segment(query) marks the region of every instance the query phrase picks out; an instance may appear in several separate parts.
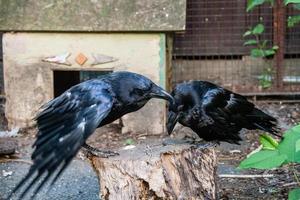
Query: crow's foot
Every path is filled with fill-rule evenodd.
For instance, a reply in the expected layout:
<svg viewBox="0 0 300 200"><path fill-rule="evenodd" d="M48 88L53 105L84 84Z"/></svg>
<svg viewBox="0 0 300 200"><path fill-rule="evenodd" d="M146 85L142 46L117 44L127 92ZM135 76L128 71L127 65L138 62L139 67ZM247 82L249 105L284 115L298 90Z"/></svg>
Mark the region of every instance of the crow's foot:
<svg viewBox="0 0 300 200"><path fill-rule="evenodd" d="M203 141L199 141L201 142L193 143L193 145L194 145L198 148L204 149L207 148L216 147L219 143L216 141L209 141L211 142Z"/></svg>
<svg viewBox="0 0 300 200"><path fill-rule="evenodd" d="M105 150L97 149L85 143L82 147L86 149L88 152L89 153L93 155L98 157L107 158L112 156L116 156L120 154L119 153L107 150Z"/></svg>
<svg viewBox="0 0 300 200"><path fill-rule="evenodd" d="M197 140L194 139L196 138L188 137L184 137L183 139L169 138L164 139L162 143L164 146L169 145L173 145L188 144L197 144L200 142Z"/></svg>

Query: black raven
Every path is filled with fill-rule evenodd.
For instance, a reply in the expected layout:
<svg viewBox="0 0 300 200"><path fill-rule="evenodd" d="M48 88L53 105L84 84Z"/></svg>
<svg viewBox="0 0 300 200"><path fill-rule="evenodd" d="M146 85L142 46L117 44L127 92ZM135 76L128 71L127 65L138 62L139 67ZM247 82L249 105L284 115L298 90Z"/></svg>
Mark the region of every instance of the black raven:
<svg viewBox="0 0 300 200"><path fill-rule="evenodd" d="M177 85L171 94L174 97L176 106L170 106L168 115L167 128L169 135L173 130L177 122L178 122L184 126L191 128L198 136L206 141L212 141L218 143L221 141L238 144L241 139L238 132L243 128L250 129L248 130L259 129L265 131L277 136L278 129L276 126L276 119L260 110L257 108L243 96L232 92L212 83L204 81L189 81Z"/></svg>
<svg viewBox="0 0 300 200"><path fill-rule="evenodd" d="M105 75L101 78L86 81L72 87L56 98L45 104L35 118L38 130L37 138L33 146L35 148L32 154L33 164L28 173L15 188L9 197L18 190L25 186L24 192L20 195L21 199L38 180L43 180L37 186L33 192L33 196L39 191L46 182L52 178L52 184L54 183L82 146L90 150L95 150L104 156L114 155L113 152L97 150L85 143L88 137L94 132L96 128L112 122L117 119L128 113L136 111L141 108L152 98L159 98L167 100L172 103L174 103L173 97L146 77L135 73L127 72L117 72Z"/></svg>

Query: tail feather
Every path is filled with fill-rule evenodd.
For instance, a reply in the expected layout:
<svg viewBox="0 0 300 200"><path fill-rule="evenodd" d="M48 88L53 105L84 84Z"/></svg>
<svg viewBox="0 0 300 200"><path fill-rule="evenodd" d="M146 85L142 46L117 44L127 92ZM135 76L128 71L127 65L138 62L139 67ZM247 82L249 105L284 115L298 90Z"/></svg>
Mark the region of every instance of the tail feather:
<svg viewBox="0 0 300 200"><path fill-rule="evenodd" d="M277 120L273 117L256 108L254 108L252 112L249 114L247 116L248 121L251 122L252 126L250 129L259 129L267 132L278 137L283 137L279 135L279 130L280 130L277 125Z"/></svg>

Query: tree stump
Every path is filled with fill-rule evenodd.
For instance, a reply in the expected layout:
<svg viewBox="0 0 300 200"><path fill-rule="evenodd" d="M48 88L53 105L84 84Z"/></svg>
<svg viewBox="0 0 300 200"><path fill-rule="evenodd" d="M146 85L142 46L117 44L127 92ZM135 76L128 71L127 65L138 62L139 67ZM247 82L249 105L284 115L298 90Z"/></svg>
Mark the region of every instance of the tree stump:
<svg viewBox="0 0 300 200"><path fill-rule="evenodd" d="M120 155L108 158L101 158L90 155L90 160L99 178L100 188L100 198L106 200L110 199L113 200L142 199L146 200L151 199L216 199L216 171L217 161L215 152L213 147L207 148L200 148L189 144L167 145L162 145L162 142L157 141L145 144L140 144L131 149L127 150L123 149L119 150Z"/></svg>

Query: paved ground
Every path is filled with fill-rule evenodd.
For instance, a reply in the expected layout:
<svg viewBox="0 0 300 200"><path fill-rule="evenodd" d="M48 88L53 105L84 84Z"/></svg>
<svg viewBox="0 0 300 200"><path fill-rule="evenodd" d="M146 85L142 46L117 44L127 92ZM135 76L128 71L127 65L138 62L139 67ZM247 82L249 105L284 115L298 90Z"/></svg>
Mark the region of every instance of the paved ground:
<svg viewBox="0 0 300 200"><path fill-rule="evenodd" d="M40 200L66 200L70 199L75 200L99 200L98 193L99 195L98 181L96 175L89 164L90 163L80 160L74 160L71 164L56 183L53 188L49 191L45 188L39 192L35 199ZM26 173L29 168L29 164L21 162L6 162L0 163L0 199L4 199ZM11 175L7 175L7 173L12 173ZM30 199L28 196L26 199Z"/></svg>

